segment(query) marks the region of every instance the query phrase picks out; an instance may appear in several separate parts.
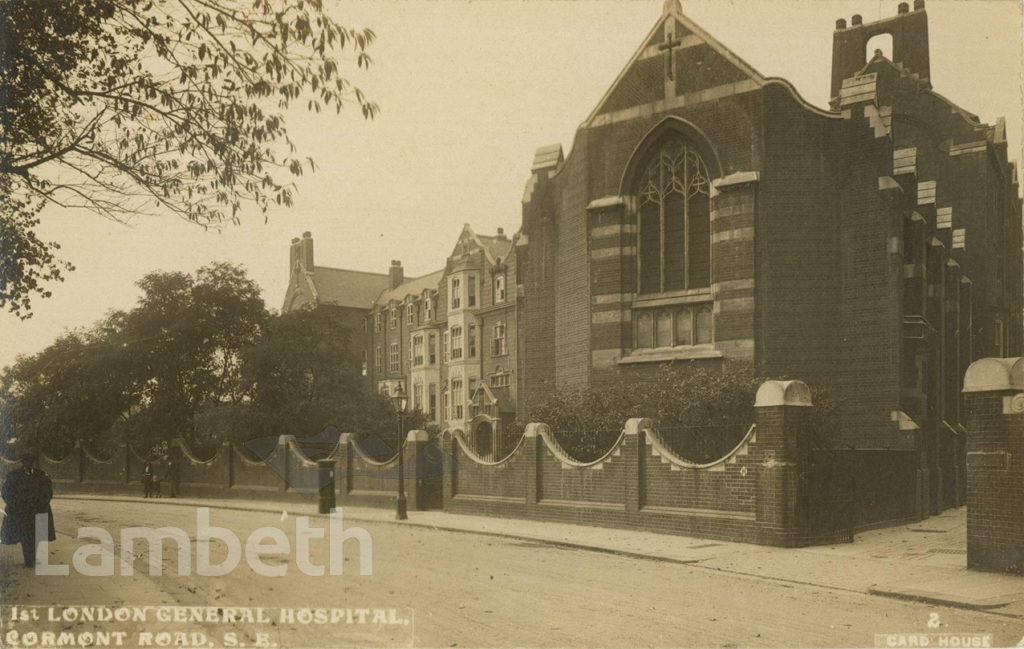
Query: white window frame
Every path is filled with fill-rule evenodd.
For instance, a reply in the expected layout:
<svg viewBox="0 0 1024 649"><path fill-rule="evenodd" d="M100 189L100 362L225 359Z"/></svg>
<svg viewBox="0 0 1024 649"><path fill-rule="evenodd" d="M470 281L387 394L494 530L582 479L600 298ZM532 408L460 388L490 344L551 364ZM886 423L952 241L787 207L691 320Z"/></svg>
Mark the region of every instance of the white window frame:
<svg viewBox="0 0 1024 649"><path fill-rule="evenodd" d="M495 304L505 303L507 295L506 282L506 272L500 272L495 274L494 279L494 300Z"/></svg>
<svg viewBox="0 0 1024 649"><path fill-rule="evenodd" d="M461 282L459 277L453 277L450 281L450 301L451 309L454 310L461 308Z"/></svg>
<svg viewBox="0 0 1024 649"><path fill-rule="evenodd" d="M508 351L507 346L507 329L505 321L499 321L494 324L493 331L493 336L492 356L502 356L507 355Z"/></svg>
<svg viewBox="0 0 1024 649"><path fill-rule="evenodd" d="M462 326L454 326L450 328L450 354L451 360L458 360L463 358Z"/></svg>
<svg viewBox="0 0 1024 649"><path fill-rule="evenodd" d="M401 359L400 354L400 346L398 342L394 342L389 345L388 364L388 373L397 373L401 371L400 363Z"/></svg>
<svg viewBox="0 0 1024 649"><path fill-rule="evenodd" d="M422 334L417 334L412 337L411 353L412 355L412 366L422 366L424 363L424 355L423 350L424 338Z"/></svg>

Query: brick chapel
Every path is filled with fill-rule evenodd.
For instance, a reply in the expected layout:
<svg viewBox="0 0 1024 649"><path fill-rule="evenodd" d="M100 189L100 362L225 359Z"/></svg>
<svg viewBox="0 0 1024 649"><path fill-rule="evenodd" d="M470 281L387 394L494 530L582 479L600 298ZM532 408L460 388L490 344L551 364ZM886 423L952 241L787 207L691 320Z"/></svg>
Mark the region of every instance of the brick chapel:
<svg viewBox="0 0 1024 649"><path fill-rule="evenodd" d="M405 380L416 405L441 427L490 430L528 412L531 404L556 388L641 378L668 362L718 365L731 360L751 362L762 376L787 376L830 388L840 404L841 423L830 444L898 497L878 500L865 518L880 521L936 511L963 502L962 376L975 358L1018 356L1024 352L1021 203L1015 163L1009 161L1004 120L990 126L934 90L930 82L928 24L924 0L899 4L895 15L872 23L839 19L833 37L830 107L812 107L785 79L764 77L682 13L678 0L667 0L662 15L590 115L580 125L567 157L559 144L538 148L523 195L521 229L513 235L480 236L466 225L444 269L410 281L394 261L388 273L365 274L313 266L311 237L293 242L290 286L284 309L333 302L351 309L368 378L378 390ZM878 33L892 35L892 59L865 48Z"/></svg>

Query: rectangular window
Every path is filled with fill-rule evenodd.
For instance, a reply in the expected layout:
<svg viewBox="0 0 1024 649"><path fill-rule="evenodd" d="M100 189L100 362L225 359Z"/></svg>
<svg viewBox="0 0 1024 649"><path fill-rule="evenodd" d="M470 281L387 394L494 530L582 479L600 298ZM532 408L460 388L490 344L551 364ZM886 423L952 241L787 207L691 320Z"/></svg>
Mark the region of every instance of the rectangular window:
<svg viewBox="0 0 1024 649"><path fill-rule="evenodd" d="M415 383L413 387L413 410L423 411L423 385L419 383Z"/></svg>
<svg viewBox="0 0 1024 649"><path fill-rule="evenodd" d="M378 333L382 331L383 325L383 314L379 312L374 315L374 331Z"/></svg>
<svg viewBox="0 0 1024 649"><path fill-rule="evenodd" d="M468 278L467 286L468 294L467 302L467 306L471 308L476 306L476 277L471 274Z"/></svg>
<svg viewBox="0 0 1024 649"><path fill-rule="evenodd" d="M437 392L437 385L431 382L428 387L428 412L430 420L436 420Z"/></svg>
<svg viewBox="0 0 1024 649"><path fill-rule="evenodd" d="M496 304L505 302L506 298L506 277L505 273L497 273L494 278L494 301Z"/></svg>
<svg viewBox="0 0 1024 649"><path fill-rule="evenodd" d="M427 352L429 360L429 365L436 365L436 348L437 338L435 333L430 333L428 339L428 347Z"/></svg>
<svg viewBox="0 0 1024 649"><path fill-rule="evenodd" d="M457 326L451 328L450 332L451 354L451 359L454 360L461 359L463 351L462 334L462 328Z"/></svg>
<svg viewBox="0 0 1024 649"><path fill-rule="evenodd" d="M504 322L499 322L494 325L493 333L494 332L492 351L495 356L507 355L506 326Z"/></svg>
<svg viewBox="0 0 1024 649"><path fill-rule="evenodd" d="M449 421L451 419L450 414L450 403L449 390L444 390L442 397L442 404L443 414L445 422Z"/></svg>
<svg viewBox="0 0 1024 649"><path fill-rule="evenodd" d="M510 387L511 381L511 373L507 372L499 372L490 376L490 386L496 388L505 388Z"/></svg>
<svg viewBox="0 0 1024 649"><path fill-rule="evenodd" d="M459 278L452 278L450 284L450 298L451 310L459 309L461 305L461 287Z"/></svg>
<svg viewBox="0 0 1024 649"><path fill-rule="evenodd" d="M452 419L459 420L463 418L463 397L462 393L463 383L461 379L453 379L451 382L452 406Z"/></svg>
<svg viewBox="0 0 1024 649"><path fill-rule="evenodd" d="M375 352L375 374L379 375L383 373L383 364L384 360L383 350L381 346L377 346Z"/></svg>
<svg viewBox="0 0 1024 649"><path fill-rule="evenodd" d="M367 351L363 349L361 356L362 356L361 361L361 376L367 376L368 372L368 364Z"/></svg>
<svg viewBox="0 0 1024 649"><path fill-rule="evenodd" d="M432 320L433 304L433 300L429 295L423 299L424 321L428 322Z"/></svg>
<svg viewBox="0 0 1024 649"><path fill-rule="evenodd" d="M389 373L396 373L400 371L399 365L400 363L400 352L398 343L391 343L389 349L389 365L388 369Z"/></svg>
<svg viewBox="0 0 1024 649"><path fill-rule="evenodd" d="M420 366L424 364L423 343L423 337L421 334L413 337L412 348L412 366Z"/></svg>
<svg viewBox="0 0 1024 649"><path fill-rule="evenodd" d="M704 345L713 343L713 320L711 305L697 305L690 307L678 308L670 310L642 310L634 311L634 347L638 349Z"/></svg>
<svg viewBox="0 0 1024 649"><path fill-rule="evenodd" d="M450 346L449 333L447 330L443 332L442 341L442 356L444 364L449 362L449 348Z"/></svg>
<svg viewBox="0 0 1024 649"><path fill-rule="evenodd" d="M397 328L398 324L398 311L395 307L390 310L390 328L393 329Z"/></svg>
<svg viewBox="0 0 1024 649"><path fill-rule="evenodd" d="M410 302L406 306L407 325L415 325L415 302Z"/></svg>
<svg viewBox="0 0 1024 649"><path fill-rule="evenodd" d="M472 324L468 326L467 338L468 358L476 358L476 343L477 339L476 332L476 326Z"/></svg>

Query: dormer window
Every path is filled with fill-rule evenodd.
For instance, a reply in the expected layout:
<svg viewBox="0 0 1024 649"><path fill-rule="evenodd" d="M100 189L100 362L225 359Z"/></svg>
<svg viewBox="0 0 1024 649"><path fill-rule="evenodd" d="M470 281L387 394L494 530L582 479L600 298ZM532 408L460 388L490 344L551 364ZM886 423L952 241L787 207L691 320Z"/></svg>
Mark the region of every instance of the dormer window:
<svg viewBox="0 0 1024 649"><path fill-rule="evenodd" d="M411 301L406 304L406 316L408 325L415 325L415 303Z"/></svg>
<svg viewBox="0 0 1024 649"><path fill-rule="evenodd" d="M395 330L398 326L398 308L391 308L389 312L390 314L390 328Z"/></svg>
<svg viewBox="0 0 1024 649"><path fill-rule="evenodd" d="M467 288L468 292L467 305L470 309L476 306L476 277L472 275L468 276Z"/></svg>
<svg viewBox="0 0 1024 649"><path fill-rule="evenodd" d="M374 316L374 329L375 333L380 333L383 328L383 315L381 312L377 312Z"/></svg>
<svg viewBox="0 0 1024 649"><path fill-rule="evenodd" d="M428 295L423 298L423 303L424 321L428 322L432 320L433 304L432 306L433 299Z"/></svg>

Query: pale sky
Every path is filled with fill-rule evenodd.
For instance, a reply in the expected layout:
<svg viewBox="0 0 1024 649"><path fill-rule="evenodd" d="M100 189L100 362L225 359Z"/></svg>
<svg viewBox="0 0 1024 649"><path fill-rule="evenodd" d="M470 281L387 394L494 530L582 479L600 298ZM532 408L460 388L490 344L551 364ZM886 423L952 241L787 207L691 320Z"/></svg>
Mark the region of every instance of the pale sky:
<svg viewBox="0 0 1024 649"><path fill-rule="evenodd" d="M262 288L269 308L280 309L287 283L289 241L307 229L314 233L316 264L385 273L391 259L402 259L407 278L440 269L466 221L480 233L513 232L520 226L522 193L536 147L559 142L569 153L576 127L585 119L661 15L662 0L513 1L509 0L369 1L324 0L342 25L372 27L379 37L370 50L375 62L368 73L348 74L383 110L373 122L363 121L356 107L338 115L291 114L288 127L302 154L315 158L319 172L299 178L295 208L272 212L268 225L257 215L218 234L168 218L138 218L131 228L111 223L89 213L55 209L45 210L39 235L63 243L62 255L78 267L48 300L34 299L34 317L26 322L0 312L0 367L10 364L18 354L39 352L65 329L90 325L111 309L132 307L140 293L133 283L152 269L192 271L216 259L242 263ZM811 104L827 108L834 20L860 13L866 22L896 14L898 0L745 0L682 0L683 12L763 74L787 78ZM933 89L990 123L1006 116L1011 158L1021 160L1021 12L1019 0L927 0Z"/></svg>

